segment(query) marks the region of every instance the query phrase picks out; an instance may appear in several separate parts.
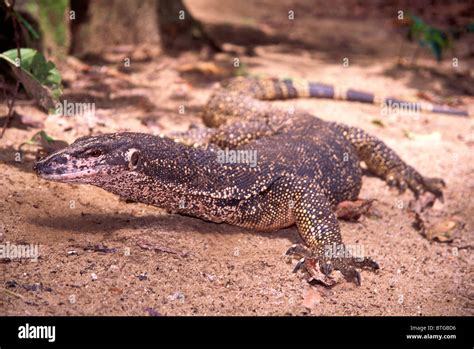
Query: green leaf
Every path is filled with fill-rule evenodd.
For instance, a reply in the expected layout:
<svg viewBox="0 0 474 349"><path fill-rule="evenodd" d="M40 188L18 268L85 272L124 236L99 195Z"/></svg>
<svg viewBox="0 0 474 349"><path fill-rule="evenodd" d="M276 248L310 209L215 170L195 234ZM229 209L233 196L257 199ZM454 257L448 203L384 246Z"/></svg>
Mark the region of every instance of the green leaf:
<svg viewBox="0 0 474 349"><path fill-rule="evenodd" d="M427 24L420 18L416 16L411 16L412 22L409 33L409 37L412 39L416 39L421 47L430 48L432 54L436 57L437 61L441 61L443 49L451 47L451 42L448 35L446 33Z"/></svg>
<svg viewBox="0 0 474 349"><path fill-rule="evenodd" d="M43 130L41 130L33 135L28 141L22 143L19 147L19 151L22 152L22 148L26 145L34 145L38 146L45 151L46 154L49 154L64 148L68 146L68 143L62 140L57 140L50 136Z"/></svg>
<svg viewBox="0 0 474 349"><path fill-rule="evenodd" d="M44 130L43 130L39 132L40 137L42 138L49 143L51 143L55 141L55 139L47 134Z"/></svg>
<svg viewBox="0 0 474 349"><path fill-rule="evenodd" d="M54 108L58 98L61 94L61 76L55 65L51 61L47 61L43 55L34 49L26 48L20 48L21 60L20 65L21 73L18 72L17 61L17 50L13 49L0 54L0 57L12 65L11 67L16 77L20 80L28 94L37 101L40 106L46 110Z"/></svg>

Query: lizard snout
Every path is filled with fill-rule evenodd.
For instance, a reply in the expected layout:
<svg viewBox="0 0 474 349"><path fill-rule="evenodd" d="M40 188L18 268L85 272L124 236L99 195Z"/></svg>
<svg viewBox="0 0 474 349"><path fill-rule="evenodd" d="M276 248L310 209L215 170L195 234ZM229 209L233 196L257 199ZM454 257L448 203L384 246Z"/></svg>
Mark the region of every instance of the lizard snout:
<svg viewBox="0 0 474 349"><path fill-rule="evenodd" d="M67 172L67 165L68 161L65 155L61 154L53 154L49 156L36 162L33 166L33 170L38 176L46 178L52 175L61 175Z"/></svg>
<svg viewBox="0 0 474 349"><path fill-rule="evenodd" d="M47 159L43 159L36 162L33 167L33 171L39 176L52 175L55 171L54 165L53 167L49 158L45 158Z"/></svg>

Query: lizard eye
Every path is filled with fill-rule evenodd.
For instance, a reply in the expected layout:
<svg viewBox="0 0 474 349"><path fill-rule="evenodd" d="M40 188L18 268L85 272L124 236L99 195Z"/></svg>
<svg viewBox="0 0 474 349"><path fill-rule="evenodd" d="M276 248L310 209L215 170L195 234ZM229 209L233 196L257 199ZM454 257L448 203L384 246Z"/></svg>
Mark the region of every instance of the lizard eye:
<svg viewBox="0 0 474 349"><path fill-rule="evenodd" d="M97 157L101 155L102 155L102 154L101 150L97 149L94 149L90 151L89 154L89 155L93 157Z"/></svg>
<svg viewBox="0 0 474 349"><path fill-rule="evenodd" d="M137 150L132 150L134 151L130 154L129 167L132 170L136 168L139 162L140 156L139 151Z"/></svg>

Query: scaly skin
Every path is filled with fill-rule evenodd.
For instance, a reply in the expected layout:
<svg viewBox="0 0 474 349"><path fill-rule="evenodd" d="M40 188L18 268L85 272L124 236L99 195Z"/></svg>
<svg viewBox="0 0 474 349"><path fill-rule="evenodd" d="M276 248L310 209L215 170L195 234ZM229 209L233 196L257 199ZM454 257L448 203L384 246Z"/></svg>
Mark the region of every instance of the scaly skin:
<svg viewBox="0 0 474 349"><path fill-rule="evenodd" d="M356 268L378 269L378 264L368 257L356 258L347 253L343 255L327 253L335 244L345 252L334 208L339 202L357 199L361 186L360 161L364 161L374 174L403 190L408 187L417 195L427 190L441 198L442 180L425 178L405 163L381 141L359 129L321 120L305 112L290 113L286 110L274 108L264 99L273 99L276 90L282 97L295 94L287 87L286 93L276 89L271 83L239 79L215 91L203 113L208 125L218 126L181 135L182 144L173 139L138 133L120 133L81 138L66 148L38 162L35 166L37 173L46 179L72 183L92 184L127 199L153 205L182 214L190 215L214 222L222 222L258 231L270 231L296 224L301 238L311 253L305 261L309 267L318 262L322 271L328 276L333 269L340 270L346 278L360 284L360 275ZM256 154L256 162L225 163L220 156L224 148L246 154Z"/></svg>

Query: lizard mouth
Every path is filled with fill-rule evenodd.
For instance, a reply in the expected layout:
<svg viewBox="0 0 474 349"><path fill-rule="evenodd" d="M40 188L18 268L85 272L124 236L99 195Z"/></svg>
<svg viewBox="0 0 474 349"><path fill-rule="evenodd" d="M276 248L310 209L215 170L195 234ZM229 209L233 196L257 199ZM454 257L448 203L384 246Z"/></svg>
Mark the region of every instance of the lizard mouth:
<svg viewBox="0 0 474 349"><path fill-rule="evenodd" d="M103 172L102 166L82 168L75 168L66 162L53 158L47 158L36 162L33 168L37 175L44 179L63 182L83 182L88 180L88 179L98 175Z"/></svg>
<svg viewBox="0 0 474 349"><path fill-rule="evenodd" d="M70 181L92 177L100 173L100 171L96 170L90 170L92 169L78 171L74 172L65 172L61 173L61 172L57 170L52 173L43 172L39 171L35 168L36 172L40 177L48 180L61 181Z"/></svg>

